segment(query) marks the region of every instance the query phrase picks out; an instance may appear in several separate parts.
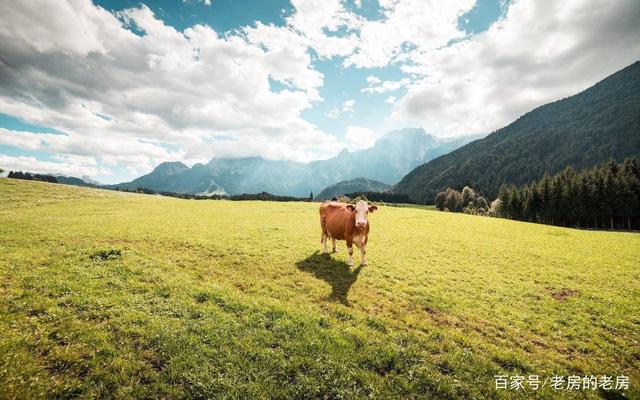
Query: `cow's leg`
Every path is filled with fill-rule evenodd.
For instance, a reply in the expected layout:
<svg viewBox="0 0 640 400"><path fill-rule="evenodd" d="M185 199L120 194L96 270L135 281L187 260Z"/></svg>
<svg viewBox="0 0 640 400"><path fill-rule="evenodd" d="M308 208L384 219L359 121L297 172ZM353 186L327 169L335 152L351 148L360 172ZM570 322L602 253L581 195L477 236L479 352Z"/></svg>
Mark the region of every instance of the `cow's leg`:
<svg viewBox="0 0 640 400"><path fill-rule="evenodd" d="M352 256L353 252L353 241L347 238L348 257L348 264L349 266L353 266L354 265Z"/></svg>
<svg viewBox="0 0 640 400"><path fill-rule="evenodd" d="M361 265L365 266L368 265L368 264L366 256L366 246L363 242L361 246L360 245L361 255Z"/></svg>
<svg viewBox="0 0 640 400"><path fill-rule="evenodd" d="M327 254L328 252L327 247L327 243L328 232L327 230L325 218L321 210L320 218L321 232L322 230L321 237L321 243L323 246L323 254Z"/></svg>
<svg viewBox="0 0 640 400"><path fill-rule="evenodd" d="M332 243L333 251L334 253L338 252L336 245L336 239L332 237L331 240L332 238Z"/></svg>
<svg viewBox="0 0 640 400"><path fill-rule="evenodd" d="M349 266L353 266L354 264L352 256L353 252L353 247L348 247L348 264Z"/></svg>
<svg viewBox="0 0 640 400"><path fill-rule="evenodd" d="M327 254L328 253L327 244L327 234L325 230L323 230L321 237L321 243L323 246L323 254Z"/></svg>

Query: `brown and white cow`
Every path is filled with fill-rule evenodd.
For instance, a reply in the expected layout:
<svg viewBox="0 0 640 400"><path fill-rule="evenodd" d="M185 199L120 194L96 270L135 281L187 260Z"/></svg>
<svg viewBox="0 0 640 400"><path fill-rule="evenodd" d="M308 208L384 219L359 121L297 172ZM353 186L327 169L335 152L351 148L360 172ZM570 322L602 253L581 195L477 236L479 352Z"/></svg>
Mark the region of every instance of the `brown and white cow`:
<svg viewBox="0 0 640 400"><path fill-rule="evenodd" d="M377 207L361 200L355 205L336 202L325 202L320 207L320 220L322 232L321 239L321 243L323 246L323 252L327 254L327 239L331 237L333 246L333 252L337 252L336 245L336 240L346 240L348 251L348 265L353 266L353 250L352 245L355 244L361 251L361 261L362 265L367 265L366 252L366 247L369 232L368 213L376 211Z"/></svg>

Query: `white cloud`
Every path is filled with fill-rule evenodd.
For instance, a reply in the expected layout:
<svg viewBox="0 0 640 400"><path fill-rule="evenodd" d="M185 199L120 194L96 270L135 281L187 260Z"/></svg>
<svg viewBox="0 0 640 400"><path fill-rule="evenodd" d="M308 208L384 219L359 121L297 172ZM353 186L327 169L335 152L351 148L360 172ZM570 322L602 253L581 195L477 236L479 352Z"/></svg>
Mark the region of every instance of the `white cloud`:
<svg viewBox="0 0 640 400"><path fill-rule="evenodd" d="M409 78L405 78L400 80L394 81L374 82L370 82L370 86L361 90L361 92L368 93L375 93L379 94L384 93L390 91L394 91L406 86L410 84L411 80Z"/></svg>
<svg viewBox="0 0 640 400"><path fill-rule="evenodd" d="M46 174L58 174L74 176L91 175L110 175L109 169L102 168L92 165L79 164L77 161L71 163L66 161L60 162L51 162L38 160L34 157L22 156L17 157L0 154L0 165L4 170L25 171Z"/></svg>
<svg viewBox="0 0 640 400"><path fill-rule="evenodd" d="M381 82L381 79L375 76L368 76L366 79L366 80L369 85L373 85L378 84Z"/></svg>
<svg viewBox="0 0 640 400"><path fill-rule="evenodd" d="M346 100L343 104L342 111L345 112L353 112L355 103L355 101L351 99L350 100Z"/></svg>
<svg viewBox="0 0 640 400"><path fill-rule="evenodd" d="M345 61L346 67L352 65L360 68L383 67L394 61L409 49L417 48L423 51L440 48L453 39L463 38L466 34L458 28L458 18L473 7L475 0L458 0L443 2L426 2L422 0L385 0L379 2L383 12L380 20L369 21L362 23L359 33L359 40L355 53L349 56Z"/></svg>
<svg viewBox="0 0 640 400"><path fill-rule="evenodd" d="M195 1L200 1L204 4L208 6L211 6L212 2L212 0L197 0ZM186 3L190 1L191 0L182 0L183 3Z"/></svg>
<svg viewBox="0 0 640 400"><path fill-rule="evenodd" d="M344 102L341 107L342 108L335 107L331 108L328 112L325 113L325 116L332 119L336 119L343 113L349 113L354 111L355 101L356 100L351 99L344 101Z"/></svg>
<svg viewBox="0 0 640 400"><path fill-rule="evenodd" d="M98 166L97 160L93 157L86 156L70 155L55 155L51 158L67 163L75 165L92 166Z"/></svg>
<svg viewBox="0 0 640 400"><path fill-rule="evenodd" d="M634 0L611 1L601 0L586 2L579 0L557 2L523 1L511 4L505 17L495 23L485 32L440 49L424 51L417 49L406 56L411 62L403 66L404 72L421 75L421 79L409 87L408 92L396 102L393 116L388 120L392 124L420 124L431 132L450 136L475 133L487 133L511 122L524 113L540 105L578 92L640 58L640 3Z"/></svg>
<svg viewBox="0 0 640 400"><path fill-rule="evenodd" d="M353 151L355 150L367 148L373 146L375 142L379 135L375 134L377 133L371 129L365 127L357 126L348 126L345 136L349 150Z"/></svg>
<svg viewBox="0 0 640 400"><path fill-rule="evenodd" d="M103 162L119 163L136 171L145 172L161 161L169 159L195 160L208 159L215 155L261 155L266 157L299 160L331 156L341 147L334 137L326 134L300 116L301 112L321 100L317 90L323 83L323 75L313 68L304 40L283 30L273 30L274 39L266 45L253 41L249 33L220 35L208 26L196 25L180 32L162 22L145 6L125 10L114 15L86 0L0 3L3 22L0 26L0 55L9 62L0 63L0 111L35 124L51 127L65 135L47 135L2 131L0 141L29 150L53 151L66 156L91 156ZM339 28L327 13L320 22L298 17L291 23L310 35L318 29ZM284 83L286 90L271 91L269 78ZM218 137L232 138L235 142L232 149L229 141L219 141ZM341 12L333 3L332 15ZM133 27L143 35L137 35L126 27ZM314 7L304 2L298 2L300 7ZM320 15L326 11L311 10Z"/></svg>
<svg viewBox="0 0 640 400"><path fill-rule="evenodd" d="M17 131L0 128L0 144L13 146L24 150L46 152L59 155L70 159L75 156L88 156L92 155L107 156L143 156L162 159L174 157L176 154L168 151L163 147L137 140L133 138L124 137L115 142L106 138L91 136L69 135Z"/></svg>
<svg viewBox="0 0 640 400"><path fill-rule="evenodd" d="M48 134L42 134L27 132L21 132L0 128L0 145L14 146L25 150L34 151L39 151L58 148L65 145L68 141L68 137L64 135Z"/></svg>
<svg viewBox="0 0 640 400"><path fill-rule="evenodd" d="M307 48L313 48L320 58L329 58L337 56L346 56L351 55L358 42L357 31L363 23L364 19L351 12L347 11L340 0L327 0L323 1L309 0L292 0L295 12L286 19L286 26L278 27L272 24L266 25L258 22L255 27L245 27L243 31L251 43L255 43L270 49L288 49L292 51L284 56L294 54L305 54Z"/></svg>
<svg viewBox="0 0 640 400"><path fill-rule="evenodd" d="M338 118L340 114L340 110L337 108L332 108L332 109L328 111L325 115L330 118L332 119L336 119Z"/></svg>
<svg viewBox="0 0 640 400"><path fill-rule="evenodd" d="M385 101L386 103L391 104L395 103L395 102L397 98L394 96L390 96L385 99Z"/></svg>

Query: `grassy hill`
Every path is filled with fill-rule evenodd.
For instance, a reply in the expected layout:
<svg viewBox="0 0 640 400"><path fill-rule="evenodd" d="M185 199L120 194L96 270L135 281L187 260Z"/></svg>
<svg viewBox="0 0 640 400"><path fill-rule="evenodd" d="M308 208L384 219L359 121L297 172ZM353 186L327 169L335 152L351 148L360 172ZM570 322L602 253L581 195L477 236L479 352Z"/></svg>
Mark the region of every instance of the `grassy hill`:
<svg viewBox="0 0 640 400"><path fill-rule="evenodd" d="M640 60L608 77L579 94L541 106L522 116L512 123L482 139L477 140L419 166L404 177L394 188L396 192L408 194L413 200L422 203L433 204L436 193L450 187L460 190L468 185L483 193L490 199L495 198L502 183L523 186L541 178L545 171L553 174L571 165L576 171L589 168L612 159L620 163L626 158L640 155Z"/></svg>
<svg viewBox="0 0 640 400"><path fill-rule="evenodd" d="M85 397L150 398L316 398L414 397L449 398L529 398L534 394L494 389L494 375L630 375L629 399L640 396L640 301L639 234L582 231L490 218L406 208L382 207L372 216L367 268L347 268L345 250L327 259L320 255L317 204L183 200L0 178L0 398ZM534 395L598 398L600 391L554 391L547 386ZM621 393L607 392L610 399Z"/></svg>

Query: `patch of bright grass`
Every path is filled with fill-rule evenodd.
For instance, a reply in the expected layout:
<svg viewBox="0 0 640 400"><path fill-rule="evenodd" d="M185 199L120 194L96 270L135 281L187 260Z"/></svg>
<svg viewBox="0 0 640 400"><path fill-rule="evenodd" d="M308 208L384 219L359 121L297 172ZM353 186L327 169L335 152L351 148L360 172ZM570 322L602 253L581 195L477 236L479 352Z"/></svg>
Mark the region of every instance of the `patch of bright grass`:
<svg viewBox="0 0 640 400"><path fill-rule="evenodd" d="M640 335L640 235L627 233L581 231L503 220L409 208L382 207L370 216L369 267L347 267L344 242L339 253L327 257L320 255L317 203L195 201L96 190L0 178L0 398L116 397L121 398L363 398L367 397L476 398L598 398L606 394L598 391L556 392L547 387L536 392L494 390L494 375L629 375L632 386L626 397L640 397ZM609 398L624 393L610 391Z"/></svg>

